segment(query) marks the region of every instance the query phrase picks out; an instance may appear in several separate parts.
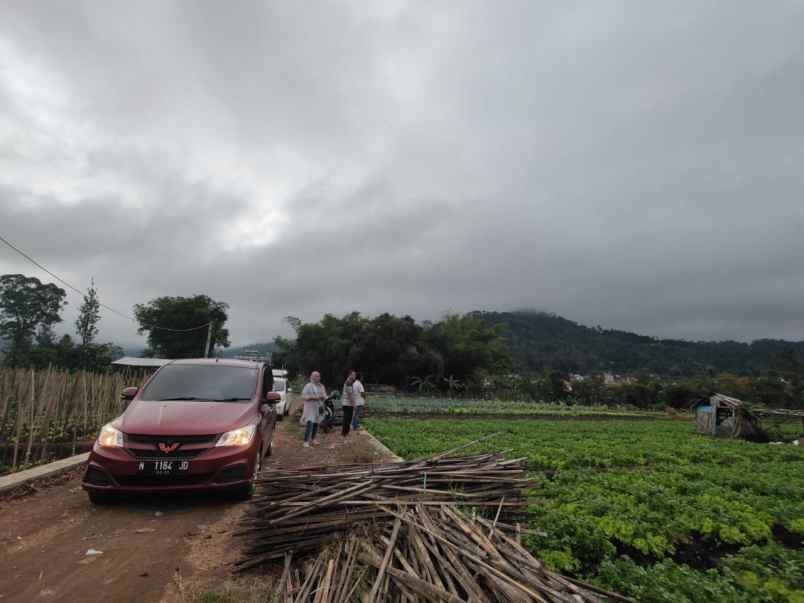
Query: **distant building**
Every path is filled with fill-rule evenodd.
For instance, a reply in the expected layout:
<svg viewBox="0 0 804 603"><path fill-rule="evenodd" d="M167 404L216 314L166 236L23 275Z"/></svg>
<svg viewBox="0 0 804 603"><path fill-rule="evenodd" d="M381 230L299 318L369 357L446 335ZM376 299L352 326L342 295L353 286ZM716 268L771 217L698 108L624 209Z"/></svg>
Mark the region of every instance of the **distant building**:
<svg viewBox="0 0 804 603"><path fill-rule="evenodd" d="M261 352L258 350L251 349L247 349L234 356L235 359L250 361L255 362L266 362L271 363L271 358L272 356L270 352Z"/></svg>

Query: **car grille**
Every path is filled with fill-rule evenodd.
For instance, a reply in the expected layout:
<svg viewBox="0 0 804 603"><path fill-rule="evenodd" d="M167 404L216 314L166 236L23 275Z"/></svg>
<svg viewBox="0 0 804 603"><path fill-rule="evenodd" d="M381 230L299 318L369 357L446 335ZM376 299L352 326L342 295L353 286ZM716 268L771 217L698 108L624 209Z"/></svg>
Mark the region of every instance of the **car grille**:
<svg viewBox="0 0 804 603"><path fill-rule="evenodd" d="M195 458L213 446L218 438L218 434L186 436L159 436L132 434L125 434L124 439L127 452L134 458L139 460L160 459L191 459ZM181 445L175 450L167 453L159 450L158 444L163 442L172 443L177 443Z"/></svg>
<svg viewBox="0 0 804 603"><path fill-rule="evenodd" d="M217 439L219 434L183 436L175 435L160 436L131 434L125 434L125 439L126 443L149 444L156 445L160 442L179 442L183 444L213 444Z"/></svg>
<svg viewBox="0 0 804 603"><path fill-rule="evenodd" d="M153 486L171 486L198 485L207 482L210 478L212 474L206 473L204 474L180 475L138 475L116 476L115 479L119 485L124 487Z"/></svg>

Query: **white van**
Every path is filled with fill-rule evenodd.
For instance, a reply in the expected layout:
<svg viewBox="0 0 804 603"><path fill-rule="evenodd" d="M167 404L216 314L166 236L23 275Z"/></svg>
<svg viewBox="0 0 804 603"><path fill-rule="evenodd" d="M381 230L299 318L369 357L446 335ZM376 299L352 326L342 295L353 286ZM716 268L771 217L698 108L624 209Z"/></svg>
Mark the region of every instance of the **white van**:
<svg viewBox="0 0 804 603"><path fill-rule="evenodd" d="M290 392L287 375L288 374L287 370L277 369L273 369L274 385L273 391L280 394L281 399L275 406L277 417L280 420L289 414L289 404L288 395Z"/></svg>

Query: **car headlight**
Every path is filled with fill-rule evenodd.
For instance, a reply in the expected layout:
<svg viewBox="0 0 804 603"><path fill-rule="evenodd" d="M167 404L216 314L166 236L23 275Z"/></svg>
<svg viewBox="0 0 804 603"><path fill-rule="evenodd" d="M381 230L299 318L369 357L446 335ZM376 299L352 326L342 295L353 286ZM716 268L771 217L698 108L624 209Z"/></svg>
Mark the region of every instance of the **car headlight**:
<svg viewBox="0 0 804 603"><path fill-rule="evenodd" d="M123 433L110 424L106 424L101 429L97 442L101 447L123 447L124 444L123 439Z"/></svg>
<svg viewBox="0 0 804 603"><path fill-rule="evenodd" d="M252 424L222 434L217 443L216 442L216 447L227 446L244 446L250 444L256 432L257 424Z"/></svg>

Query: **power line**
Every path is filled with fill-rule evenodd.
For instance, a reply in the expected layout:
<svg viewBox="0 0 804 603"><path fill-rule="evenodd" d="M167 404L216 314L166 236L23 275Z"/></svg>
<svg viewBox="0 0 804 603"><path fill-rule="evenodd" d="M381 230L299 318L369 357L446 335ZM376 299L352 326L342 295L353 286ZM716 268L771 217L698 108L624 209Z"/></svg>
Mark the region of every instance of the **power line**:
<svg viewBox="0 0 804 603"><path fill-rule="evenodd" d="M84 292L48 269L28 254L14 245L0 234L0 241L27 260L70 289L84 297ZM176 329L164 327L154 326L153 329L171 332L189 332L207 328L211 323L211 321L201 325L185 329ZM103 303L99 303L100 306L121 317L130 320L134 322L138 322L135 318Z"/></svg>

